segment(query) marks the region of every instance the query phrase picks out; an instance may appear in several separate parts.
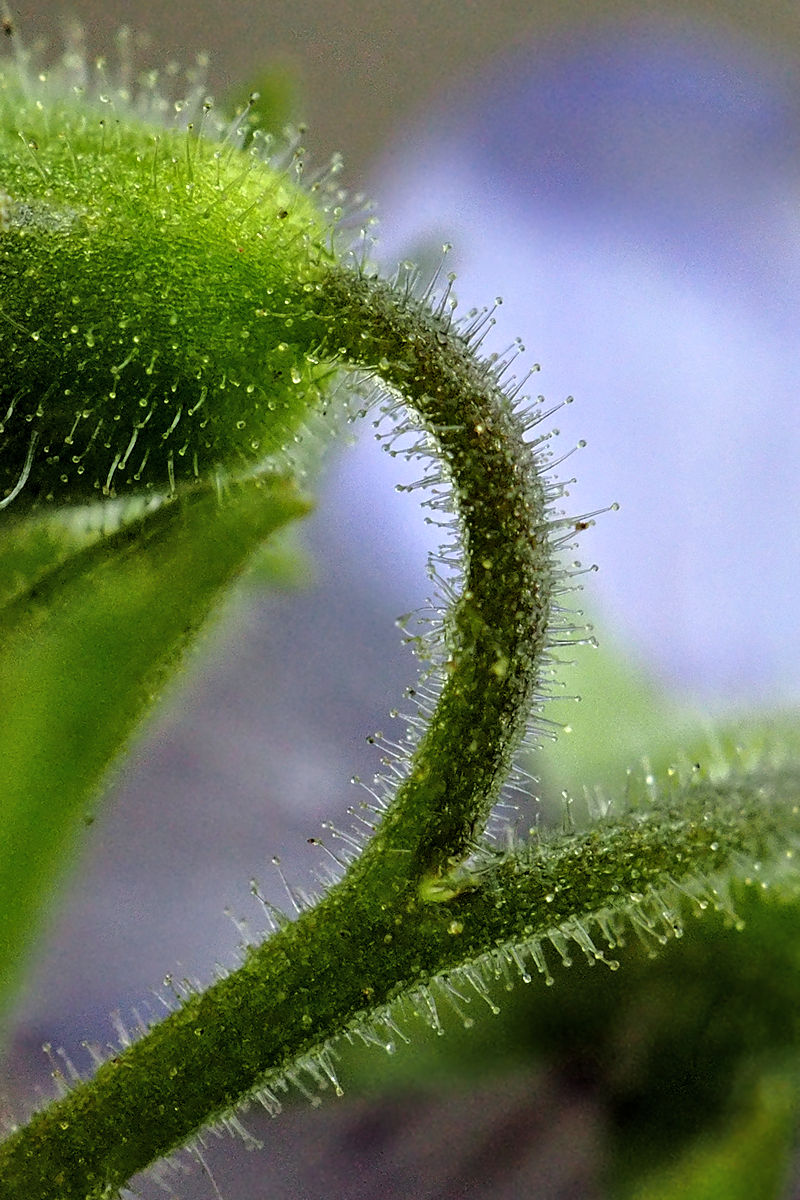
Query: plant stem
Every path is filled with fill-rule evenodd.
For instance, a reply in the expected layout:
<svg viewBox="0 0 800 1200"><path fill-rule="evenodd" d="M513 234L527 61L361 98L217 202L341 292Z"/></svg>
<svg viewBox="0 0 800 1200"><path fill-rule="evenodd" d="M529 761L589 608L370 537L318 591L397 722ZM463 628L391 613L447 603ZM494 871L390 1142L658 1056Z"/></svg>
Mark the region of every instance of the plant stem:
<svg viewBox="0 0 800 1200"><path fill-rule="evenodd" d="M551 612L554 575L545 489L535 450L523 440L523 425L492 371L452 329L448 318L428 310L382 280L331 269L313 293L324 347L341 360L370 367L416 416L430 437L431 451L444 464L459 517L463 583L461 595L446 618L442 692L378 832L353 868L355 874L386 868L394 880L443 876L473 850L509 769L538 689Z"/></svg>
<svg viewBox="0 0 800 1200"><path fill-rule="evenodd" d="M465 560L463 593L447 619L443 690L403 782L366 852L325 902L270 940L233 975L181 1009L58 1105L58 1117L41 1114L30 1128L34 1146L23 1133L0 1149L5 1178L20 1178L15 1196L80 1198L103 1186L117 1186L256 1086L262 1075L345 1028L356 1012L383 1002L411 971L406 966L396 978L379 968L381 951L423 910L418 894L422 880L442 877L471 852L499 791L526 722L537 685L549 619L553 576L544 491L535 456L490 366L481 362L448 320L380 280L332 268L314 291L303 289L307 340L317 340L325 357L375 372L417 415L444 463L459 515ZM342 987L330 988L328 970L348 946ZM363 935L353 942L355 925Z"/></svg>
<svg viewBox="0 0 800 1200"><path fill-rule="evenodd" d="M371 842L320 902L247 953L241 967L182 1005L0 1145L2 1200L107 1200L132 1176L253 1095L307 1073L337 1084L326 1049L333 1038L356 1031L378 1040L389 1028L386 1006L405 994L431 1001L430 982L462 979L486 1000L493 976L515 965L526 975L525 957L547 976L543 940L562 950L569 939L592 957L604 956L589 932L595 927L613 945L624 920L663 938L675 931L681 894L712 894L718 875L759 876L759 863L793 853L798 831L798 769L763 763L717 784L706 776L672 777L651 803L599 823L586 832L544 837L521 853L471 858L538 691L555 575L540 466L493 372L445 320L379 280L335 270L309 295L308 329L328 357L375 371L415 411L446 466L459 516L464 557L464 588L445 624L444 684L435 709Z"/></svg>
<svg viewBox="0 0 800 1200"><path fill-rule="evenodd" d="M623 814L582 834L556 835L527 855L504 860L449 903L430 903L373 889L374 878L356 887L347 877L315 907L250 951L241 967L207 990L192 997L138 1041L99 1068L94 1078L49 1106L0 1147L0 1174L8 1200L83 1200L107 1195L154 1159L166 1153L250 1095L304 1068L322 1078L330 1066L324 1054L326 1040L358 1027L380 1035L381 1009L391 1000L442 976L462 977L481 994L493 977L526 957L547 975L541 952L545 938L561 949L572 938L583 951L601 958L587 932L595 925L618 934L621 917L663 941L677 918L664 904L679 899L676 887L694 890L699 880L713 897L715 873L759 876L755 863L785 852L798 835L798 771L793 768L752 769L721 784L689 782L646 811Z"/></svg>

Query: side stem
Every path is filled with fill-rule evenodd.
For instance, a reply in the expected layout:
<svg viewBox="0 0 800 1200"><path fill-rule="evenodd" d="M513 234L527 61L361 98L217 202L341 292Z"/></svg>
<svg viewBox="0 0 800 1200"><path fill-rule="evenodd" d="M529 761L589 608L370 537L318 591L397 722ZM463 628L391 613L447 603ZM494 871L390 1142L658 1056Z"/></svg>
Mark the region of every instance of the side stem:
<svg viewBox="0 0 800 1200"><path fill-rule="evenodd" d="M459 519L463 582L461 595L446 618L442 690L438 702L378 832L355 866L356 874L388 862L394 875L405 870L433 886L472 851L507 775L540 684L542 655L547 641L554 577L545 491L535 451L523 438L523 425L490 368L450 326L449 317L432 311L382 281L339 270L331 270L314 295L322 345L332 357L370 369L411 409L428 434L449 479Z"/></svg>

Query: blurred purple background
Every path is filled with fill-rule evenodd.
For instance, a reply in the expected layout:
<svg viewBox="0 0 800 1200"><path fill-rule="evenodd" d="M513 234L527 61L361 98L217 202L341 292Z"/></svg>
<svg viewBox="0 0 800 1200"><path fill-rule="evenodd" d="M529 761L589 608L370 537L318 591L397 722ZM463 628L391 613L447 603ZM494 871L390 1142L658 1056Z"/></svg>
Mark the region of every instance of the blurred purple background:
<svg viewBox="0 0 800 1200"><path fill-rule="evenodd" d="M568 507L578 513L617 499L622 511L599 521L590 546L601 567L590 594L605 618L670 685L707 703L775 703L800 697L800 626L796 619L798 549L796 464L800 455L800 360L796 338L800 285L800 100L794 66L708 30L645 17L619 30L574 37L542 60L519 50L456 96L383 160L378 187L386 197L383 254L388 263L434 232L456 246L452 258L463 308L504 297L487 349L501 349L518 333L544 369L532 382L552 402L572 392L578 402L557 414L562 452L584 437L589 447L566 467L577 474Z"/></svg>

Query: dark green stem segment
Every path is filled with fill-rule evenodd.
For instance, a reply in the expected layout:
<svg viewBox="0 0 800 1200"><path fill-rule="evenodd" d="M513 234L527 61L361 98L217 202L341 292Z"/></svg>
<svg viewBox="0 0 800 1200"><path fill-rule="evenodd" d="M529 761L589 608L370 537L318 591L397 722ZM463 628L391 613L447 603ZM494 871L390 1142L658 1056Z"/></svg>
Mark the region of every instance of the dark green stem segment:
<svg viewBox="0 0 800 1200"><path fill-rule="evenodd" d="M583 833L554 836L527 852L506 858L474 880L473 886L448 902L434 903L388 894L369 876L356 888L346 877L320 904L250 951L240 968L187 1003L99 1069L94 1078L51 1105L0 1147L0 1195L7 1200L102 1200L136 1173L263 1085L273 1085L324 1048L326 1040L359 1025L370 1030L370 1015L397 997L448 973L466 987L474 976L485 981L515 965L542 970L543 945L563 946L570 938L586 951L588 933L618 936L622 923L656 925L664 905L680 909L682 891L711 894L718 878L756 879L796 848L800 823L798 768L761 767L715 784L706 780L671 787L646 810L622 814ZM372 1028L380 1034L379 1015Z"/></svg>
<svg viewBox="0 0 800 1200"><path fill-rule="evenodd" d="M8 1196L60 1200L103 1194L181 1142L256 1086L266 1072L289 1067L296 1057L346 1028L356 1014L383 1002L423 970L421 961L378 965L402 926L413 957L413 917L429 910L430 889L470 853L497 796L530 712L548 629L553 575L543 488L534 454L490 366L482 362L448 321L386 282L334 268L313 286L306 284L295 308L323 357L375 373L417 416L450 478L464 551L464 589L447 621L443 690L402 785L370 845L326 901L254 952L241 969L182 1008L124 1054L102 1067L94 1080L42 1114L0 1149L0 1179L16 1181ZM334 963L345 987L328 987ZM439 900L450 895L442 881Z"/></svg>
<svg viewBox="0 0 800 1200"><path fill-rule="evenodd" d="M534 450L523 440L523 425L490 369L450 327L449 317L433 312L383 280L331 270L313 294L323 347L339 360L369 367L416 414L449 478L458 514L463 555L463 591L446 621L444 684L438 703L376 838L367 848L356 870L372 869L376 859L391 864L393 874L436 881L471 852L502 786L531 710L540 675L551 612L553 567L544 489Z"/></svg>

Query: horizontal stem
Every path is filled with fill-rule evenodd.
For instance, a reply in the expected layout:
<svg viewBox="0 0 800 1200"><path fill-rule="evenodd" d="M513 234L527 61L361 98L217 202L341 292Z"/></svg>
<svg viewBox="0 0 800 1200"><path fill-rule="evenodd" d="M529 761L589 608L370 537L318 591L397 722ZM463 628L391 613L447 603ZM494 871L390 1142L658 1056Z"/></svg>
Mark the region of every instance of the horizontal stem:
<svg viewBox="0 0 800 1200"><path fill-rule="evenodd" d="M548 837L546 845L506 857L473 879L471 887L444 904L406 898L388 901L385 892L371 893L369 878L356 888L347 876L317 906L249 952L242 966L206 991L192 997L138 1041L98 1069L96 1076L47 1108L0 1146L0 1174L8 1200L78 1200L102 1194L102 1186L119 1186L154 1158L166 1153L250 1094L325 1047L325 1041L359 1025L369 1028L369 1015L400 995L482 960L492 974L515 949L529 950L535 963L540 938L571 938L585 949L584 933L595 923L648 917L647 897L712 887L716 876L758 876L758 863L775 861L791 851L800 831L800 772L796 768L752 770L716 784L701 781L676 788L650 808L601 822L585 833Z"/></svg>

